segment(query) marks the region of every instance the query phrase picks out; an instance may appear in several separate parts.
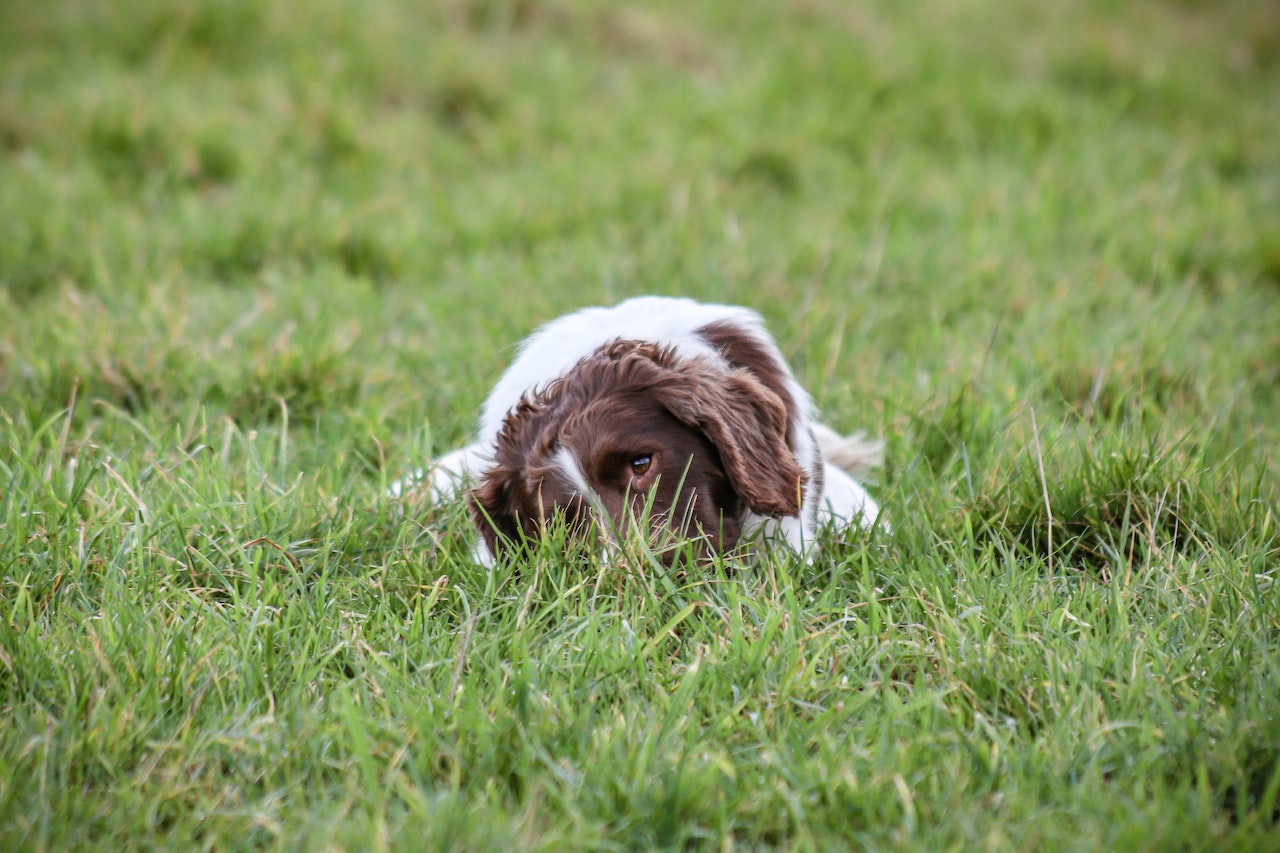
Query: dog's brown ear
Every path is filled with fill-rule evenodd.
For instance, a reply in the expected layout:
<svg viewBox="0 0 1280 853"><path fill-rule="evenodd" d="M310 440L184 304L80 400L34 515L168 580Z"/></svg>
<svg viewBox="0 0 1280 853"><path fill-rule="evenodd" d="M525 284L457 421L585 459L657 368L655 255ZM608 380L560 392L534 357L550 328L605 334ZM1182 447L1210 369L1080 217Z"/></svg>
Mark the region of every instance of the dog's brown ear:
<svg viewBox="0 0 1280 853"><path fill-rule="evenodd" d="M515 492L514 474L500 467L486 473L477 485L467 496L468 509L474 524L482 536L490 552L495 558L521 542L521 531Z"/></svg>
<svg viewBox="0 0 1280 853"><path fill-rule="evenodd" d="M659 389L664 406L680 421L701 431L717 448L733 486L751 510L761 515L793 516L798 514L806 476L800 468L788 443L788 411L783 401L752 374L743 370L725 370L694 362L676 368L672 380Z"/></svg>

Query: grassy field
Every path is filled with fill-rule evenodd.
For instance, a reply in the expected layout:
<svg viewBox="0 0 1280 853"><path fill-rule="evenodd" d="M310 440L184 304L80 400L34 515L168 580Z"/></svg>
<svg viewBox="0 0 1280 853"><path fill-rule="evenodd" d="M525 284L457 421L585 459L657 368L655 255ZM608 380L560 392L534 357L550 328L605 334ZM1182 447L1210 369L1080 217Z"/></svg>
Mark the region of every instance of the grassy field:
<svg viewBox="0 0 1280 853"><path fill-rule="evenodd" d="M258 3L252 0L16 0L0 4L0 848L423 849L1280 849L1280 4L1198 0L607 3L564 0ZM833 426L885 436L888 462L874 485L894 532L847 537L808 566L783 558L677 576L642 565L607 569L548 548L521 572L472 565L466 521L456 507L398 506L383 497L392 478L461 440L519 336L561 312L645 292L742 302L762 312Z"/></svg>

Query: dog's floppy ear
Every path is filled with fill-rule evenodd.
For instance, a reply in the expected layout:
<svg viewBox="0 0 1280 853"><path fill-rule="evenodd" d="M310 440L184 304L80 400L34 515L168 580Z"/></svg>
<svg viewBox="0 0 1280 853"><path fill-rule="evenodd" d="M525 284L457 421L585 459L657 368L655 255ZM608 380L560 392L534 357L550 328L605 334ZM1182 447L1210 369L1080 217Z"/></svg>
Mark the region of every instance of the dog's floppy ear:
<svg viewBox="0 0 1280 853"><path fill-rule="evenodd" d="M521 542L521 531L515 494L514 473L499 467L484 474L477 486L467 494L468 509L475 527L479 530L491 554L495 557Z"/></svg>
<svg viewBox="0 0 1280 853"><path fill-rule="evenodd" d="M716 446L734 488L752 510L760 515L793 516L799 514L802 491L807 478L800 468L788 443L788 414L784 402L752 374L744 370L724 370L704 363L690 362L675 366L671 380L658 389L664 406L680 421L701 431Z"/></svg>

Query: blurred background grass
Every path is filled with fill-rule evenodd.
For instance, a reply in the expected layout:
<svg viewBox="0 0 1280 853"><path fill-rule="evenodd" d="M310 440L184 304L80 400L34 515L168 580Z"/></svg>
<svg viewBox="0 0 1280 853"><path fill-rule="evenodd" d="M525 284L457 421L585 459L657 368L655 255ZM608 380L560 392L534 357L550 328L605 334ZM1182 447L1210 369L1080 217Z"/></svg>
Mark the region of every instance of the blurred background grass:
<svg viewBox="0 0 1280 853"><path fill-rule="evenodd" d="M238 2L6 3L0 17L0 252L4 345L0 394L40 413L67 405L71 384L125 407L184 407L192 396L241 418L271 418L277 395L309 414L357 407L389 410L419 398L455 439L511 344L534 325L572 307L644 292L680 293L752 304L765 313L825 406L876 427L899 414L869 411L877 395L910 409L941 387L985 370L1013 396L1030 387L1065 408L1115 407L1134 390L1156 408L1188 410L1194 423L1234 413L1253 424L1275 421L1280 234L1275 139L1280 22L1274 3L834 3L615 4L548 0L271 4Z"/></svg>

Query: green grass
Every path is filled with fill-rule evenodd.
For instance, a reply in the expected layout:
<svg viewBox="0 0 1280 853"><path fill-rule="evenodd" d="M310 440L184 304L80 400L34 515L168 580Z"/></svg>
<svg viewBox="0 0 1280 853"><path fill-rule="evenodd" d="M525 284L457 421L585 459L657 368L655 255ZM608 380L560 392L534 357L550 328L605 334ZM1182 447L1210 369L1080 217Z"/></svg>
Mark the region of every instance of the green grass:
<svg viewBox="0 0 1280 853"><path fill-rule="evenodd" d="M126 3L16 0L0 9L0 848L371 849L1280 849L1280 145L1280 8L1273 2L733 2L620 4L545 0L274 4L180 0ZM457 507L398 506L383 497L392 478L459 442L519 336L564 311L650 291L732 301L760 309L833 426L884 435L889 459L875 486L894 531L848 537L807 566L782 557L678 576L644 565L606 568L549 542L522 571L473 566L466 519Z"/></svg>

